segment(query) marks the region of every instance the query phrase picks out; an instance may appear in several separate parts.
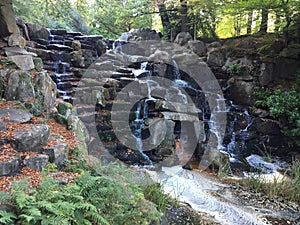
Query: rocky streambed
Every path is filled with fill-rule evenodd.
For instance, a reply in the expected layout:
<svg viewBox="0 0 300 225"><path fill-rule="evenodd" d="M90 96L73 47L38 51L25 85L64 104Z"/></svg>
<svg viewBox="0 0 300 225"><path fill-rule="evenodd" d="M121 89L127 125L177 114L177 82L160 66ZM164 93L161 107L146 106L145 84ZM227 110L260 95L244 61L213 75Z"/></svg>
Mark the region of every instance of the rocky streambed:
<svg viewBox="0 0 300 225"><path fill-rule="evenodd" d="M256 193L248 188L240 186L237 181L236 185L232 182L221 182L218 178L211 174L197 170L191 171L182 169L179 165L174 167L163 167L161 172L147 171L153 179L163 184L165 192L171 195L175 198L191 206L196 211L203 215L206 220L209 224L240 225L240 224L259 225L268 225L279 224L284 225L293 224L295 225L300 223L299 205L291 202L283 203L281 198L273 197L271 198L260 193Z"/></svg>

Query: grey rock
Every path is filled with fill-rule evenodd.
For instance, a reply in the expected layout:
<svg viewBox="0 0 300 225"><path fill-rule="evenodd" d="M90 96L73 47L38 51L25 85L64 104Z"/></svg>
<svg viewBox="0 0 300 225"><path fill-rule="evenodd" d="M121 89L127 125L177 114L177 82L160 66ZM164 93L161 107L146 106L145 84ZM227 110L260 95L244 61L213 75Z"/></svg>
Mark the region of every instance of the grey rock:
<svg viewBox="0 0 300 225"><path fill-rule="evenodd" d="M187 114L174 112L161 112L161 113L166 120L181 121L189 121L194 122L192 121L197 121L200 119L196 116L191 115Z"/></svg>
<svg viewBox="0 0 300 225"><path fill-rule="evenodd" d="M53 146L49 148L44 150L44 153L48 155L49 157L49 162L53 163L59 166L63 164L68 158L68 145L64 143L62 143Z"/></svg>
<svg viewBox="0 0 300 225"><path fill-rule="evenodd" d="M0 161L0 176L7 176L14 175L18 174L21 170L21 160L19 156L20 155L16 155L14 159L7 161Z"/></svg>
<svg viewBox="0 0 300 225"><path fill-rule="evenodd" d="M169 53L165 51L160 51L162 50L157 49L153 54L149 56L148 61L154 62L156 63L167 64L171 64L171 57Z"/></svg>
<svg viewBox="0 0 300 225"><path fill-rule="evenodd" d="M24 165L34 170L42 171L41 170L45 167L49 160L49 156L48 155L44 155L40 154L41 155L35 155L28 158L24 159L23 164L24 162Z"/></svg>
<svg viewBox="0 0 300 225"><path fill-rule="evenodd" d="M148 29L143 28L141 29L137 29L130 32L132 35L133 36L129 38L132 39L132 37L137 40L161 40L161 34L156 32L157 31L147 28Z"/></svg>
<svg viewBox="0 0 300 225"><path fill-rule="evenodd" d="M14 134L14 140L12 143L13 147L18 151L38 151L41 147L47 143L50 132L50 127L46 125L42 125L34 126L34 125L23 129L15 131Z"/></svg>
<svg viewBox="0 0 300 225"><path fill-rule="evenodd" d="M34 86L36 94L36 98L39 99L39 100L44 111L48 111L51 108L55 107L56 101L57 92L57 88L55 83L51 78L48 73L44 71L39 73L35 76L34 82Z"/></svg>
<svg viewBox="0 0 300 225"><path fill-rule="evenodd" d="M174 43L175 43L182 46L187 46L189 41L192 40L192 37L190 33L186 32L180 32L176 37L174 41Z"/></svg>
<svg viewBox="0 0 300 225"><path fill-rule="evenodd" d="M193 104L183 104L175 102L170 103L172 102L161 100L157 100L155 103L155 109L160 110L172 111L174 112L183 113L194 114L201 113L201 110L198 108Z"/></svg>
<svg viewBox="0 0 300 225"><path fill-rule="evenodd" d="M8 100L18 100L22 102L28 101L35 97L35 93L31 78L31 76L27 73L23 71L16 71L12 73L11 73L8 79L8 83L7 88L5 94L5 98Z"/></svg>
<svg viewBox="0 0 300 225"><path fill-rule="evenodd" d="M26 47L27 51L35 54L39 57L43 59L44 60L50 60L50 55L51 51L49 50L35 48L27 47L27 49Z"/></svg>
<svg viewBox="0 0 300 225"><path fill-rule="evenodd" d="M207 45L208 52L209 51L211 51L217 48L218 48L222 47L221 43L217 41L216 41L214 42L213 42Z"/></svg>
<svg viewBox="0 0 300 225"><path fill-rule="evenodd" d="M12 56L8 57L8 59L14 62L18 67L20 69L24 71L28 71L34 69L35 67L32 56L30 55L14 55L16 56Z"/></svg>
<svg viewBox="0 0 300 225"><path fill-rule="evenodd" d="M106 52L107 48L107 44L102 40L98 40L96 43L95 47L96 47L97 52L98 56L100 56L104 54Z"/></svg>
<svg viewBox="0 0 300 225"><path fill-rule="evenodd" d="M59 102L57 109L58 107L58 113L62 115L67 117L71 115L74 111L75 110L72 105L73 104L71 104L67 102Z"/></svg>
<svg viewBox="0 0 300 225"><path fill-rule="evenodd" d="M229 87L231 98L234 100L235 104L248 105L253 105L253 100L251 97L253 94L255 86L254 82L247 82L242 80L234 79L233 85Z"/></svg>
<svg viewBox="0 0 300 225"><path fill-rule="evenodd" d="M190 40L189 42L188 40L188 45L191 50L200 57L205 55L207 51L206 46L206 45L203 41L197 40Z"/></svg>
<svg viewBox="0 0 300 225"><path fill-rule="evenodd" d="M1 29L0 32L0 36L1 38L9 36L11 34L20 32L18 27L16 23L16 20L12 4L12 0L2 0L0 3L0 25Z"/></svg>
<svg viewBox="0 0 300 225"><path fill-rule="evenodd" d="M26 49L15 46L13 47L8 47L4 48L5 52L5 53L9 58L9 56L22 55L27 55L36 56L38 55L32 52L28 52Z"/></svg>
<svg viewBox="0 0 300 225"><path fill-rule="evenodd" d="M8 122L21 123L26 123L30 121L32 117L32 115L24 111L24 110L12 108L3 108L1 109L0 110L0 118L2 118L6 117L6 118Z"/></svg>
<svg viewBox="0 0 300 225"><path fill-rule="evenodd" d="M17 46L23 48L26 46L26 40L23 38L21 34L17 33L13 33L13 34L9 36L8 41L8 45L11 46Z"/></svg>
<svg viewBox="0 0 300 225"><path fill-rule="evenodd" d="M41 26L37 24L28 23L26 24L27 26L29 35L31 39L34 38L40 38L48 40L50 35L50 33L47 28Z"/></svg>
<svg viewBox="0 0 300 225"><path fill-rule="evenodd" d="M218 50L214 50L208 53L207 63L210 65L214 66L221 67L224 65L225 65L226 60L224 52L222 50L216 49Z"/></svg>

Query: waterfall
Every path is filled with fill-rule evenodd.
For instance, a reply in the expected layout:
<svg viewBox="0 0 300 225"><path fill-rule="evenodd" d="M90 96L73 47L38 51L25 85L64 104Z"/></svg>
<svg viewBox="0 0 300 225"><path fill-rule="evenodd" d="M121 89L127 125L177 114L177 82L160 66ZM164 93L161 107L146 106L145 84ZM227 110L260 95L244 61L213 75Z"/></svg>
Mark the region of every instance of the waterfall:
<svg viewBox="0 0 300 225"><path fill-rule="evenodd" d="M173 72L172 70L174 77L174 81L179 80L181 80L181 76L180 71L178 65L175 60L172 60Z"/></svg>
<svg viewBox="0 0 300 225"><path fill-rule="evenodd" d="M148 156L143 152L142 132L142 130L144 127L144 119L147 118L148 114L145 111L145 103L143 108L142 106L142 103L138 101L137 106L135 113L135 119L132 123L131 125L133 132L133 136L136 140L136 146L137 150L141 153L145 160L147 165L152 165L152 163ZM144 112L142 117L142 113L140 112Z"/></svg>
<svg viewBox="0 0 300 225"><path fill-rule="evenodd" d="M217 94L216 97L216 105L214 109L212 110L211 114L210 119L208 122L210 132L214 134L216 136L217 142L217 149L220 150L225 150L225 148L223 145L223 136L221 132L222 131L221 126L224 126L223 121L219 121L218 116L219 113L222 113L227 112L225 102L225 100L222 94Z"/></svg>

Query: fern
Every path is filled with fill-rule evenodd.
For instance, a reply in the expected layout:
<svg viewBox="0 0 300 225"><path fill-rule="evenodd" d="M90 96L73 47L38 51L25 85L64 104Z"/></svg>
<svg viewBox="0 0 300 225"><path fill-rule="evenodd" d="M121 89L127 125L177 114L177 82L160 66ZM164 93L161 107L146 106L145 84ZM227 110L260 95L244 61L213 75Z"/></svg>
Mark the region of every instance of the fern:
<svg viewBox="0 0 300 225"><path fill-rule="evenodd" d="M0 210L0 224L11 225L15 224L14 223L14 220L18 218L17 217L14 213L10 212L5 212L7 211Z"/></svg>

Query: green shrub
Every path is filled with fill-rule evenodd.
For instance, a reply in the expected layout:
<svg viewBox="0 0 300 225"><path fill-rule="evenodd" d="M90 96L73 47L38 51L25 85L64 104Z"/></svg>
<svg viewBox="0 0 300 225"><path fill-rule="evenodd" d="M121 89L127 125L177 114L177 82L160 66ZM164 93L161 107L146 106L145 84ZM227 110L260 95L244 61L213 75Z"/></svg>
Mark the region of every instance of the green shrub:
<svg viewBox="0 0 300 225"><path fill-rule="evenodd" d="M154 221L158 222L160 217L155 205L144 198L142 190L122 185L116 181L106 176L93 176L85 170L84 174L77 178L74 183L63 185L48 177L43 180L38 188L34 189L30 188L27 180L20 181L13 184L12 190L12 194L0 193L0 202L6 204L10 210L0 210L0 224L45 225L49 224L82 225L87 224L91 225L120 224L126 225L141 224L149 224Z"/></svg>
<svg viewBox="0 0 300 225"><path fill-rule="evenodd" d="M9 203L14 210L11 212L0 211L0 220L2 224L43 225L48 225L63 224L67 225L98 224L110 224L98 211L96 207L85 200L81 195L80 189L76 184L71 184L64 186L60 186L57 182L50 178L45 178L38 189L30 189L27 181L25 180L13 183L12 194L10 195L2 194L0 200L3 202Z"/></svg>
<svg viewBox="0 0 300 225"><path fill-rule="evenodd" d="M300 146L300 94L294 86L291 90L285 91L278 88L274 91L262 89L256 92L256 106L267 107L270 111L271 116L275 118L280 119L279 120L283 126L282 131L285 136L291 141L290 143L294 145Z"/></svg>
<svg viewBox="0 0 300 225"><path fill-rule="evenodd" d="M165 194L163 191L163 187L158 183L154 183L154 184L146 186L143 191L145 198L152 202L153 202L156 204L159 211L164 213L165 212L167 207L171 201L171 200L170 196Z"/></svg>

